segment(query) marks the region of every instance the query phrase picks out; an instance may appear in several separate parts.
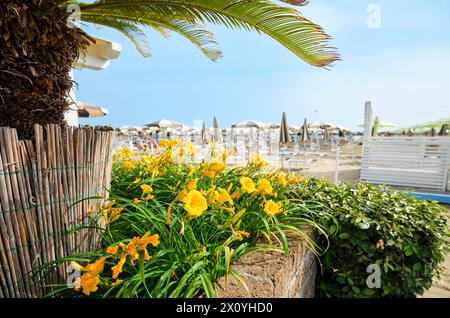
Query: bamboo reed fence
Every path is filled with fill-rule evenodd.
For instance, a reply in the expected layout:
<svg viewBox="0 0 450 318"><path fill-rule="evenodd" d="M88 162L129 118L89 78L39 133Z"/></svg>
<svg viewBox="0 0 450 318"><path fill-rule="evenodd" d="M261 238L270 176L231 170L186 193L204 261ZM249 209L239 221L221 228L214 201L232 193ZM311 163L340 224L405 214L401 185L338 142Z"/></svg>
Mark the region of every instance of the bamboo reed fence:
<svg viewBox="0 0 450 318"><path fill-rule="evenodd" d="M45 272L39 271L34 275L29 274L44 264L75 253L85 252L95 249L100 241L101 229L104 225L101 219L93 217L92 209L108 198L108 190L110 184L114 136L113 132L98 128L77 128L54 125L41 126L35 125L35 140L19 140L15 129L4 127L0 129L0 298L42 297L50 290L48 286L65 282L67 275L66 265L58 265Z"/></svg>

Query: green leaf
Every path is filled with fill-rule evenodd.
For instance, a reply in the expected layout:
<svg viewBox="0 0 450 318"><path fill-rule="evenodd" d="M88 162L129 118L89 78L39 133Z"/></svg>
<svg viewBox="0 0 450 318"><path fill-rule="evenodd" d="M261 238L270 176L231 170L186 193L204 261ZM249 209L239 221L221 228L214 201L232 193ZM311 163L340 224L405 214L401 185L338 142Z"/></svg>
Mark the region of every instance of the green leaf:
<svg viewBox="0 0 450 318"><path fill-rule="evenodd" d="M340 239L345 240L349 238L350 238L350 234L346 233L341 233L339 236Z"/></svg>

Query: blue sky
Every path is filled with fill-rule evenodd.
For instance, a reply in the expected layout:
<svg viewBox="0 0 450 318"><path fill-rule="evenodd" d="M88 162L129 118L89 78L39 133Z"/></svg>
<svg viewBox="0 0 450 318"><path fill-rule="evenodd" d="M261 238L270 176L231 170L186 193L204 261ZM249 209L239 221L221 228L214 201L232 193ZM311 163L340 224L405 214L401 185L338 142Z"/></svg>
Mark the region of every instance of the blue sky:
<svg viewBox="0 0 450 318"><path fill-rule="evenodd" d="M173 33L168 40L153 31L148 32L153 57L143 59L127 39L113 30L86 25L85 30L94 35L120 43L122 47L122 55L103 71L75 70L75 79L78 83L77 99L106 107L111 114L105 118L81 120L83 124L111 124L115 127L130 124L141 126L152 119L168 118L193 126L195 120L204 120L211 126L213 116L217 115L222 128L244 119L253 119L265 122L279 122L283 111L287 111L288 123L299 126L306 117L310 121L327 121L355 128L363 121L363 108L366 100L371 100L376 114L382 119L402 126L450 116L450 7L447 0L419 1L415 0L311 0L309 6L299 9L305 16L324 27L334 39L331 44L339 49L343 59L329 71L312 67L300 60L282 46L267 36L215 26L208 26L216 35L225 57L214 63L203 56L189 41ZM381 28L367 27L368 6L375 3L381 10Z"/></svg>

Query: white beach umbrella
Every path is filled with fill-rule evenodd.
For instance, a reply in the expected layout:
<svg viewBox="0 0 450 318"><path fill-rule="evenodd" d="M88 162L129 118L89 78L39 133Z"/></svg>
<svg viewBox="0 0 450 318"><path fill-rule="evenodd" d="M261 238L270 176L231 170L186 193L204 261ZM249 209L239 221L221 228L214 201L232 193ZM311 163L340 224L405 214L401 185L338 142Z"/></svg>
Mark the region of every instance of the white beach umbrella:
<svg viewBox="0 0 450 318"><path fill-rule="evenodd" d="M124 125L126 126L121 126L120 129L122 131L140 131L143 129L137 126L129 125Z"/></svg>
<svg viewBox="0 0 450 318"><path fill-rule="evenodd" d="M171 120L163 119L159 119L161 120L156 120L145 124L145 126L149 127L166 128L182 128L186 127L186 126L180 123Z"/></svg>
<svg viewBox="0 0 450 318"><path fill-rule="evenodd" d="M248 120L244 121L238 122L232 125L232 128L266 128L267 126L267 124L258 121L252 120Z"/></svg>

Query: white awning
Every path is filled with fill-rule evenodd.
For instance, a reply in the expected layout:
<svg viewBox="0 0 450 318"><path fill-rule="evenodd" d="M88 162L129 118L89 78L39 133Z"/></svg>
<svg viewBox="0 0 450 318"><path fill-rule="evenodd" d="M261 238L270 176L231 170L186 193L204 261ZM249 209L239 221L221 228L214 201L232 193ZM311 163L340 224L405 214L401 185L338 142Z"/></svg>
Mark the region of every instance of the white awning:
<svg viewBox="0 0 450 318"><path fill-rule="evenodd" d="M93 70L101 70L106 68L110 64L110 60L118 58L122 50L121 46L120 44L103 39L91 36L93 38L96 40L96 43L90 43L88 47L84 51L80 53L80 57L78 59L74 64L74 66Z"/></svg>
<svg viewBox="0 0 450 318"><path fill-rule="evenodd" d="M81 102L77 102L76 104L78 108L78 116L81 117L87 118L88 116L89 118L96 117L103 117L109 114L109 111L105 108L91 104Z"/></svg>

